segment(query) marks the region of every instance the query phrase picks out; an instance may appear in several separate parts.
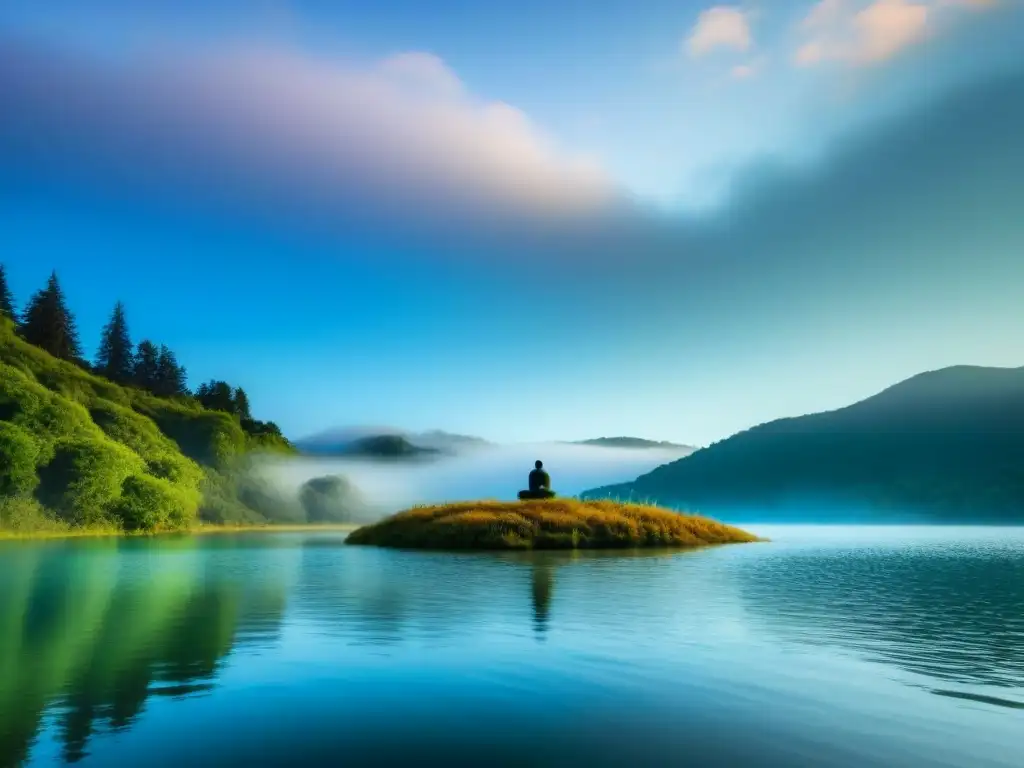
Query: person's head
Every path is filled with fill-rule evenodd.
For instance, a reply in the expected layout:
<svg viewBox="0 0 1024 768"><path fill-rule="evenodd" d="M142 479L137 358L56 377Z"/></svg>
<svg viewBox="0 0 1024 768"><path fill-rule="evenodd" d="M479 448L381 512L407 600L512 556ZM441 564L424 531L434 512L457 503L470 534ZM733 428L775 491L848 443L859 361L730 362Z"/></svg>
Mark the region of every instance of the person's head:
<svg viewBox="0 0 1024 768"><path fill-rule="evenodd" d="M535 468L540 470L543 466L543 462L539 460L535 461Z"/></svg>

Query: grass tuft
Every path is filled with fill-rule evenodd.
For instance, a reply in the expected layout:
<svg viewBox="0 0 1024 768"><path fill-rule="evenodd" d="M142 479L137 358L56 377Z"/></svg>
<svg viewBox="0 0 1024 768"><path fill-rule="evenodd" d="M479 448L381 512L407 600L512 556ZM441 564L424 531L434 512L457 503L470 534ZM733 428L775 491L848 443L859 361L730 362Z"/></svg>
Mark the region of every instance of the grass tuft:
<svg viewBox="0 0 1024 768"><path fill-rule="evenodd" d="M413 549L461 550L570 549L603 549L653 547L689 548L709 545L760 541L753 534L708 518L679 513L653 506L607 500L556 499L547 500L506 502L482 501L415 507L354 531L346 541L351 544Z"/></svg>

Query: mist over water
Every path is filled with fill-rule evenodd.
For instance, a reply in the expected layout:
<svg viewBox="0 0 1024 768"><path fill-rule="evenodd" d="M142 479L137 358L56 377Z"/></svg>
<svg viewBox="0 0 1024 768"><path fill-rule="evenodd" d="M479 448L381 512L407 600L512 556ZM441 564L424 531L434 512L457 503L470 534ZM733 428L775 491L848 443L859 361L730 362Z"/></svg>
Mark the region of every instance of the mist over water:
<svg viewBox="0 0 1024 768"><path fill-rule="evenodd" d="M440 458L401 460L304 456L286 459L265 458L252 469L288 498L297 497L303 484L316 477L340 475L353 484L366 503L362 518L372 519L412 505L485 498L514 501L518 491L526 487L528 473L539 458L551 476L553 489L562 496L571 496L595 487L629 480L688 454L690 449L630 449L554 443L475 446Z"/></svg>

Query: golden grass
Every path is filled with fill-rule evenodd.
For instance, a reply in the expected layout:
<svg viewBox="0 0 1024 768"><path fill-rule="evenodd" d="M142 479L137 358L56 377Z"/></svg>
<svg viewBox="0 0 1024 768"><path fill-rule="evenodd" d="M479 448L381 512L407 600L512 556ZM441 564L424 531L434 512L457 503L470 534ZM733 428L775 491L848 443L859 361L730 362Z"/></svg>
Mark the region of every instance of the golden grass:
<svg viewBox="0 0 1024 768"><path fill-rule="evenodd" d="M606 500L590 501L557 498L549 500L505 502L483 501L416 507L354 531L346 541L351 544L417 549L469 549L492 550L517 549L603 549L649 547L689 548L709 545L759 541L753 534L708 518L680 513L652 506Z"/></svg>

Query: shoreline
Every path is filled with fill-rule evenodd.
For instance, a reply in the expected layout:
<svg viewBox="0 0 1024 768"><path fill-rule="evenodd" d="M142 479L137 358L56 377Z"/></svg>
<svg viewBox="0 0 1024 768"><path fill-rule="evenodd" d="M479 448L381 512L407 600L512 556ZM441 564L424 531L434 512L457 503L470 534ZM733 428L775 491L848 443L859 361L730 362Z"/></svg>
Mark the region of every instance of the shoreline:
<svg viewBox="0 0 1024 768"><path fill-rule="evenodd" d="M205 524L186 529L149 532L128 532L116 528L48 529L29 531L0 530L0 542L67 539L80 538L130 538L230 534L260 532L273 533L304 532L342 532L349 533L359 527L357 524L268 524L235 525Z"/></svg>

